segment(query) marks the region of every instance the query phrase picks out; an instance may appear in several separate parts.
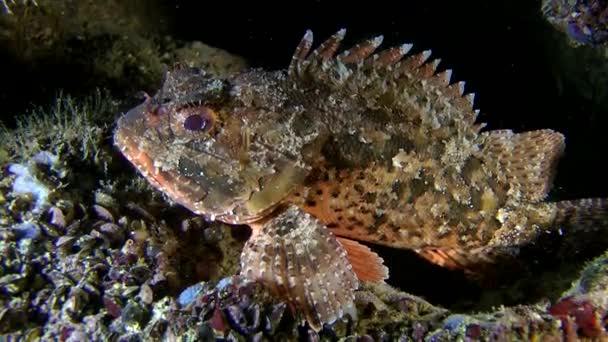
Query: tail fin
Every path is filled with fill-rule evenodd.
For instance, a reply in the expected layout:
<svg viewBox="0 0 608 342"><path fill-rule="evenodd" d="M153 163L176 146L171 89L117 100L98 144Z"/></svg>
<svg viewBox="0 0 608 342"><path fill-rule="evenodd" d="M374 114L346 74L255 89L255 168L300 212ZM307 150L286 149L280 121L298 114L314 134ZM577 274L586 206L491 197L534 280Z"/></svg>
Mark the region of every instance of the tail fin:
<svg viewBox="0 0 608 342"><path fill-rule="evenodd" d="M447 247L428 247L417 251L422 257L440 266L455 270L463 270L468 279L486 287L493 287L511 281L518 277L531 275L543 269L543 265L552 264L583 262L604 252L608 247L608 198L589 198L585 199L568 200L552 203L542 203L550 211L544 212L537 217L527 217L532 221L522 227L513 222L507 222L499 237L495 239L498 243L467 250Z"/></svg>
<svg viewBox="0 0 608 342"><path fill-rule="evenodd" d="M608 198L585 198L581 199L565 200L546 204L551 208L551 221L541 223L537 229L531 229L535 226L530 222L531 231L537 231L530 235L531 240L518 239L513 250L519 267L521 267L531 274L544 270L546 265L553 267L560 267L556 265L573 265L588 261L602 253L608 248ZM502 246L494 250L503 256L510 246ZM529 219L534 220L531 216Z"/></svg>
<svg viewBox="0 0 608 342"><path fill-rule="evenodd" d="M568 227L568 231L576 230L577 231L595 231L608 228L608 198L589 198L563 201L556 203L557 212L554 220L556 224Z"/></svg>

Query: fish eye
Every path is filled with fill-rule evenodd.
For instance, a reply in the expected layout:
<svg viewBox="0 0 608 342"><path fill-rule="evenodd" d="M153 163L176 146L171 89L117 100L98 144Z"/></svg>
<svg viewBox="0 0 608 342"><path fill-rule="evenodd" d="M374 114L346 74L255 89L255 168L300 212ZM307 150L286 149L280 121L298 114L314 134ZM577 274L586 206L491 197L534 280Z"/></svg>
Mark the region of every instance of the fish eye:
<svg viewBox="0 0 608 342"><path fill-rule="evenodd" d="M198 114L194 114L189 116L184 120L184 128L187 130L193 131L197 131L204 130L207 126L209 124L209 120L203 117L202 115Z"/></svg>
<svg viewBox="0 0 608 342"><path fill-rule="evenodd" d="M180 111L181 121L182 128L186 131L193 132L204 132L209 131L212 127L214 123L214 114L212 110L206 107L199 106L197 107L191 107Z"/></svg>

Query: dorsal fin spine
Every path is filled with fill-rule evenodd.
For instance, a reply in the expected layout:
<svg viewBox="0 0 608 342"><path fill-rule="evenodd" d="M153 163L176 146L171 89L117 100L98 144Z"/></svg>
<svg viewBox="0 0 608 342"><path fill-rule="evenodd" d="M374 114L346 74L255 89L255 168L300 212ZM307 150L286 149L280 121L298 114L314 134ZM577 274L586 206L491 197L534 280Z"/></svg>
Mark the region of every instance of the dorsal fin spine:
<svg viewBox="0 0 608 342"><path fill-rule="evenodd" d="M343 63L350 64L358 64L370 56L381 44L384 38L382 34L376 37L368 40L356 45L352 48L345 51L338 57Z"/></svg>
<svg viewBox="0 0 608 342"><path fill-rule="evenodd" d="M470 93L464 96L466 97L466 98L468 102L469 102L472 107L474 103L475 93Z"/></svg>
<svg viewBox="0 0 608 342"><path fill-rule="evenodd" d="M312 60L319 57L323 60L329 60L334 57L335 53L339 47L341 42L345 36L346 30L345 28L342 28L333 35L319 46L318 48L314 50L309 59Z"/></svg>
<svg viewBox="0 0 608 342"><path fill-rule="evenodd" d="M401 52L402 55L404 56L409 53L413 46L413 44L409 43L404 43L406 44L402 44L399 48Z"/></svg>
<svg viewBox="0 0 608 342"><path fill-rule="evenodd" d="M373 55L367 60L372 59L366 63L366 67L376 68L374 67L383 68L387 68L387 70L392 66L398 64L401 60L409 51L413 45L411 44L402 44L401 46L389 48L379 53ZM392 68L389 69L392 70Z"/></svg>
<svg viewBox="0 0 608 342"><path fill-rule="evenodd" d="M424 51L419 55L421 55L421 59L420 63L423 64L426 62L431 55L432 54L432 50L429 49Z"/></svg>
<svg viewBox="0 0 608 342"><path fill-rule="evenodd" d="M442 85L445 86L449 86L450 84L452 74L452 70L451 69L447 69L442 72L438 74L437 75L437 76L440 80Z"/></svg>
<svg viewBox="0 0 608 342"><path fill-rule="evenodd" d="M309 28L296 48L294 53L290 64L288 68L288 74L290 75L301 74L302 69L302 65L305 60L312 45L313 39L313 33Z"/></svg>
<svg viewBox="0 0 608 342"><path fill-rule="evenodd" d="M372 46L374 46L374 48L378 48L382 43L384 39L384 36L382 35L380 35L372 39Z"/></svg>
<svg viewBox="0 0 608 342"><path fill-rule="evenodd" d="M429 78L433 76L434 75L437 68L441 61L441 59L437 58L439 59L435 59L430 62L422 64L420 68L418 69L419 71L419 75L424 78Z"/></svg>
<svg viewBox="0 0 608 342"><path fill-rule="evenodd" d="M461 97L464 93L465 86L465 82L463 81L459 81L457 84L459 94Z"/></svg>

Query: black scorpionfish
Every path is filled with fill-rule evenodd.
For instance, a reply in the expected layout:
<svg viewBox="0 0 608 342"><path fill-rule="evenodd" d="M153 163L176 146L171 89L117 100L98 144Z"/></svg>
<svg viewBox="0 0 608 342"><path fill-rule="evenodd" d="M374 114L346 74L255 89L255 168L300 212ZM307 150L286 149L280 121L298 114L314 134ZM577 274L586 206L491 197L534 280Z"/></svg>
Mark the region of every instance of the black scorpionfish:
<svg viewBox="0 0 608 342"><path fill-rule="evenodd" d="M437 71L439 59L429 60L430 50L410 55L411 43L376 52L383 37L372 38L338 54L345 32L343 28L313 50L312 32L308 30L297 47L287 70L269 71L252 68L220 80L196 68L180 67L168 72L160 91L118 119L114 143L151 184L194 213L230 224L248 224L253 231L241 255L241 274L262 284L289 304L295 314L317 330L350 312L354 315L354 294L361 281L384 282L390 274L378 255L359 241L414 251L435 264L476 274L501 257L517 257L518 247L539 239L545 232L558 230L576 237L576 233L606 227L606 199L596 198L549 202L545 200L553 181L557 163L566 146L563 134L547 129L518 133L508 130L484 130L485 124L476 122L479 111L473 108L473 93L464 94L464 82L450 82L451 70Z"/></svg>

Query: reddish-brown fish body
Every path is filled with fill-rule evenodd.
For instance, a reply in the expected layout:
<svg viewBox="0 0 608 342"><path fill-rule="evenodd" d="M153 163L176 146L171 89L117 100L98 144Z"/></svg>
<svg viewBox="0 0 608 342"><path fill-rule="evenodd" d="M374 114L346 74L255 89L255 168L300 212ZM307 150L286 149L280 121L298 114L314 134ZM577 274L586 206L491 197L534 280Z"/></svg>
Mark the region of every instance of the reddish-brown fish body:
<svg viewBox="0 0 608 342"><path fill-rule="evenodd" d="M438 60L428 61L430 51L408 56L409 44L375 53L382 39L371 39L337 55L337 50L345 32L341 30L310 53L313 35L308 32L296 50L288 70L281 71L250 70L222 79L215 79L198 69L180 68L168 73L160 92L119 119L115 137L116 145L149 181L179 203L198 214L229 223L249 223L255 231L242 254L242 274L262 282L281 296L315 328L334 321L352 308L353 292L360 280L382 281L389 275L380 258L355 240L414 250L436 264L473 273L503 254L510 255L519 247L551 229L583 230L604 220L605 200L596 199L551 203L543 202L551 186L558 159L564 150L564 136L551 130L516 133L507 130L482 132L484 125L477 123L472 94L464 95L464 83L450 83L450 71L436 72Z"/></svg>

